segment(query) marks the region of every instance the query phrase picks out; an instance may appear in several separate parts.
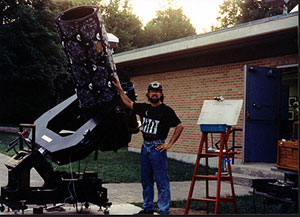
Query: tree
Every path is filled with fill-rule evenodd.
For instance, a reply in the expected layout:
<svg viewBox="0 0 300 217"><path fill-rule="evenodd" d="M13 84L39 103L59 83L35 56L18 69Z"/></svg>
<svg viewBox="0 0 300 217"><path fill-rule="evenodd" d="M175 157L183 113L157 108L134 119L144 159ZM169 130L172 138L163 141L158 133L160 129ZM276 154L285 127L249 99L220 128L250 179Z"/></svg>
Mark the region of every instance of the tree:
<svg viewBox="0 0 300 217"><path fill-rule="evenodd" d="M172 8L170 4L166 10L161 10L156 12L156 17L146 24L144 29L143 36L142 40L139 45L140 47L154 44L167 41L185 37L196 34L196 30L190 22L189 18L184 14L182 8L176 9Z"/></svg>
<svg viewBox="0 0 300 217"><path fill-rule="evenodd" d="M115 53L122 52L133 49L137 48L137 45L141 37L142 31L142 24L138 17L134 13L133 15L132 9L129 5L129 1L125 0L122 6L120 0L110 0L109 4L103 7L103 11L102 12L105 25L106 31L115 35L119 38L119 44L117 49L115 49Z"/></svg>
<svg viewBox="0 0 300 217"><path fill-rule="evenodd" d="M65 11L74 7L76 7L86 5L90 5L99 6L102 10L102 8L104 4L104 0L52 0L53 5L52 3L50 6L51 11L53 11L55 15L56 16Z"/></svg>
<svg viewBox="0 0 300 217"><path fill-rule="evenodd" d="M47 110L55 105L57 101L71 94L71 89L66 88L70 83L70 77L66 70L66 61L60 45L54 21L55 17L52 11L49 9L52 4L50 0L14 1L5 0L1 2L2 21L0 24L0 98L1 103L0 112L0 122L5 123L10 123L31 122Z"/></svg>
<svg viewBox="0 0 300 217"><path fill-rule="evenodd" d="M127 0L121 7L120 0L112 1L107 5L103 5L103 0L70 0L66 1L56 0L2 0L0 3L0 18L2 22L0 22L0 97L1 104L0 109L0 123L8 123L33 122L36 118L62 100L74 93L73 86L70 74L66 72L67 63L57 32L55 21L55 17L60 13L72 7L83 5L95 5L99 6L104 18L107 31L112 33L119 37L120 41L119 51L124 51L130 49L136 48L136 41L142 30L141 23L138 19L132 12Z"/></svg>
<svg viewBox="0 0 300 217"><path fill-rule="evenodd" d="M239 24L248 22L263 18L277 15L282 14L282 8L279 6L273 6L268 3L266 3L262 0L226 0L218 7L220 8L219 12L220 16L216 17L219 24L215 26L211 26L211 30L214 30L233 26ZM290 10L299 3L297 0L290 0L288 4L288 9Z"/></svg>

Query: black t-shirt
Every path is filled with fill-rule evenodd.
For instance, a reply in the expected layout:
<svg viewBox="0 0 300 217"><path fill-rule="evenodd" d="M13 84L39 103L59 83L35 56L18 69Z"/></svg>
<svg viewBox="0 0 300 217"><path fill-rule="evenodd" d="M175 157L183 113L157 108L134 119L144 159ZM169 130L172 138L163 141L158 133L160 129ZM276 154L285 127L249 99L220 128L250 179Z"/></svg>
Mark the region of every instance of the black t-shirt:
<svg viewBox="0 0 300 217"><path fill-rule="evenodd" d="M142 125L142 131L144 140L149 141L163 139L165 140L171 127L175 127L179 124L181 123L181 122L172 108L162 103L161 105L154 107L151 106L151 104L145 103L134 103L133 106L133 110L141 117Z"/></svg>

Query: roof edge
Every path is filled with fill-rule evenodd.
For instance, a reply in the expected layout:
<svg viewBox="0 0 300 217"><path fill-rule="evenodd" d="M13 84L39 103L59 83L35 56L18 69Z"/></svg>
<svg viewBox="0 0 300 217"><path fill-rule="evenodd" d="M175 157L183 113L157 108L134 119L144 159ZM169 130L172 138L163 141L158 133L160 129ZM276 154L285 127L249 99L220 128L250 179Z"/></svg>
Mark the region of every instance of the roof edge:
<svg viewBox="0 0 300 217"><path fill-rule="evenodd" d="M223 29L211 32L190 36L183 38L161 43L149 46L128 51L120 53L113 55L115 63L122 63L130 61L138 60L170 53L178 52L190 49L221 43L223 43L248 37L251 37L270 33L280 31L287 29L294 28L298 26L298 11L290 14L284 15L279 15L258 20L253 21L246 23Z"/></svg>

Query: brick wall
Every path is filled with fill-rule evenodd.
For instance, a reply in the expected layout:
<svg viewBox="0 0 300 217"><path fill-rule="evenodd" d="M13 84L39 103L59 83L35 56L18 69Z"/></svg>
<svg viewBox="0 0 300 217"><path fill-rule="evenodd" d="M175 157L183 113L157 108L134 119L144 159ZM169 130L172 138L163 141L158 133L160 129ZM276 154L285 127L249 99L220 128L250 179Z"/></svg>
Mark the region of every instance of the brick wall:
<svg viewBox="0 0 300 217"><path fill-rule="evenodd" d="M190 69L186 70L147 75L132 77L131 79L135 86L135 90L138 95L137 102L144 102L148 100L145 95L149 83L156 80L162 84L165 97L165 103L173 108L183 123L185 128L180 138L169 151L170 152L189 154L196 154L198 150L200 139L200 127L196 125L201 109L204 100L213 99L214 96L223 96L227 99L244 99L244 65L251 65L273 67L281 65L297 64L297 54L280 57L261 59L253 61L243 62L221 65ZM140 148L142 141L142 133L133 135L129 148ZM236 136L236 145L243 145L243 132L237 132ZM244 113L243 108L236 128L243 128ZM173 133L173 129L171 128L167 142ZM236 157L242 159L242 153ZM215 137L214 143L220 138ZM232 142L230 138L229 144Z"/></svg>

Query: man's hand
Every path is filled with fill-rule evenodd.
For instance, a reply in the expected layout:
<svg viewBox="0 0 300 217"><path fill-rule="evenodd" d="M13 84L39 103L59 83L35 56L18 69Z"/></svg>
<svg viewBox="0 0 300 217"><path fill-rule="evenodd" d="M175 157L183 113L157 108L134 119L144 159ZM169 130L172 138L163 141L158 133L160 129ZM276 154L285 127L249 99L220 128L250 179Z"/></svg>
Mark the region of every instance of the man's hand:
<svg viewBox="0 0 300 217"><path fill-rule="evenodd" d="M121 99L125 106L130 109L133 110L133 101L127 96L123 90L119 79L116 73L114 73L114 75L115 81L112 81L112 82L116 87L119 91Z"/></svg>
<svg viewBox="0 0 300 217"><path fill-rule="evenodd" d="M161 152L165 150L170 149L175 142L177 141L181 134L184 128L182 123L181 123L179 124L175 127L175 129L173 135L171 139L168 144L160 143L156 143L161 145L159 145L159 146L154 149L157 150Z"/></svg>
<svg viewBox="0 0 300 217"><path fill-rule="evenodd" d="M120 92L122 89L122 87L119 79L116 73L114 73L114 75L115 81L112 81L112 82Z"/></svg>
<svg viewBox="0 0 300 217"><path fill-rule="evenodd" d="M159 145L159 146L154 149L161 152L163 152L163 151L168 149L171 148L172 145L170 144L160 143L156 143L161 145Z"/></svg>

